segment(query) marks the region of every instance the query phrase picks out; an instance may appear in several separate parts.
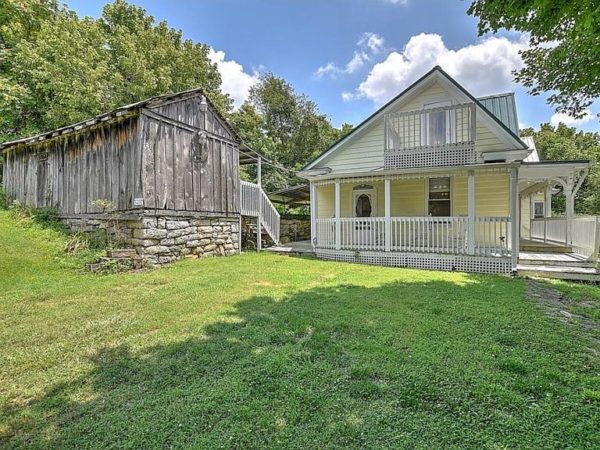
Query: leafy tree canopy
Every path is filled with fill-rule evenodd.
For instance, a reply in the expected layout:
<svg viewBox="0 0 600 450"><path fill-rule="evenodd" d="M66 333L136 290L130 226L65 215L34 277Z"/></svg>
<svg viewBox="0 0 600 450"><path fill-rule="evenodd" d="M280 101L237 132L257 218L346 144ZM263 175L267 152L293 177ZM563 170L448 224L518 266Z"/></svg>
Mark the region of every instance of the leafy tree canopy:
<svg viewBox="0 0 600 450"><path fill-rule="evenodd" d="M558 111L565 112L575 117L581 117L594 100L600 96L600 3L596 0L474 0L467 12L479 18L479 35L503 29L520 31L529 34L529 48L522 52L524 68L516 72L516 80L529 88L529 92L534 95L544 92L553 92L547 101L557 106Z"/></svg>
<svg viewBox="0 0 600 450"><path fill-rule="evenodd" d="M106 5L100 19L81 18L65 7L57 7L56 2L44 0L4 0L0 7L0 42L2 46L0 65L0 94L3 98L0 108L0 139L5 140L55 128L152 96L201 86L224 113L231 109L231 99L220 91L221 79L216 67L208 58L209 46L182 39L182 32L168 27L165 21L158 23L141 8L129 4L122 0Z"/></svg>
<svg viewBox="0 0 600 450"><path fill-rule="evenodd" d="M540 130L536 131L532 128L521 130L521 136L533 136L541 160L589 159L594 163L600 162L600 133L578 131L573 127L569 127L561 122L557 127L547 124L542 124ZM600 214L600 168L597 164L593 164L589 174L577 195L575 204L577 213L586 214ZM558 212L564 212L564 197L559 195L553 203L553 211Z"/></svg>
<svg viewBox="0 0 600 450"><path fill-rule="evenodd" d="M352 127L345 123L341 130L333 127L327 116L321 113L315 103L302 94L298 94L289 83L271 73L264 73L251 89L248 101L237 111L232 114L232 121L245 141L256 150L272 160L275 164L288 170L288 172L265 166L263 182L267 190L274 190L305 181L293 177L293 171L298 169L329 147L342 136L350 131ZM254 175L254 169L248 175Z"/></svg>

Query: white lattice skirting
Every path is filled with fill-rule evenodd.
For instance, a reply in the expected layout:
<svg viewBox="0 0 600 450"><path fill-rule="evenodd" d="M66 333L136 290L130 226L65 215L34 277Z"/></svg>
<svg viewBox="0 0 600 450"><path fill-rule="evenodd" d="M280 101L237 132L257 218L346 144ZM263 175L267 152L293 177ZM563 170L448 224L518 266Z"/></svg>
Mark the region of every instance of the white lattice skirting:
<svg viewBox="0 0 600 450"><path fill-rule="evenodd" d="M418 253L406 253L365 251L359 252L338 250L316 249L316 256L322 259L375 265L399 267L407 267L436 270L500 274L511 275L511 259L504 257L483 257L460 255L449 255Z"/></svg>

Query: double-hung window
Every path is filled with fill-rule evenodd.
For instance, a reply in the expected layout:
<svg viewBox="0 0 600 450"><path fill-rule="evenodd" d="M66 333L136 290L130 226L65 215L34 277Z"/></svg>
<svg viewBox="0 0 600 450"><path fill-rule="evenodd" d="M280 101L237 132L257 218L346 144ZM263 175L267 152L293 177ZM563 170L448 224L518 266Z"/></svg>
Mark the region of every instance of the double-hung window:
<svg viewBox="0 0 600 450"><path fill-rule="evenodd" d="M451 188L450 177L436 177L434 178L429 178L428 185L428 215L436 217L447 217L451 215Z"/></svg>

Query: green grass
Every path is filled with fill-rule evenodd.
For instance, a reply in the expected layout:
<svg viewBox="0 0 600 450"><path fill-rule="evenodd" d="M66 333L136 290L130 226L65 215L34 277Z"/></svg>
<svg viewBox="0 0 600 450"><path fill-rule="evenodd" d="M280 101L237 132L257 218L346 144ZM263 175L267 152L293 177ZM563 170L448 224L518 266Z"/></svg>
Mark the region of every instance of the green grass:
<svg viewBox="0 0 600 450"><path fill-rule="evenodd" d="M17 227L7 213L0 212L0 446L38 448L183 448L333 448L600 448L600 361L590 350L592 338L544 314L537 304L525 299L525 282L501 277L382 268L258 254L208 260L187 260L154 272L100 276L79 274L72 265L61 263L64 238L56 231Z"/></svg>

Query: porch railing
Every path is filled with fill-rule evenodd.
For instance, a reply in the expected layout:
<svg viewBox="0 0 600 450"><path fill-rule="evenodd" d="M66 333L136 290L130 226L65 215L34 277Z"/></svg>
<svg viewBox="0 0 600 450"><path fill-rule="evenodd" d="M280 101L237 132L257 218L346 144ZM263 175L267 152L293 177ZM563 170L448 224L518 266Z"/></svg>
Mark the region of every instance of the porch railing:
<svg viewBox="0 0 600 450"><path fill-rule="evenodd" d="M597 261L600 249L600 217L596 216L587 216L583 217L553 217L534 219L531 220L531 239L572 247L573 252L581 255L591 260Z"/></svg>
<svg viewBox="0 0 600 450"><path fill-rule="evenodd" d="M473 164L477 162L475 149L476 131L476 110L474 102L463 104L405 112L386 113L384 121L385 125L384 168L426 167Z"/></svg>
<svg viewBox="0 0 600 450"><path fill-rule="evenodd" d="M473 246L469 246L469 219L465 217L390 217L390 226L389 247L390 251L422 253L466 254L484 256L510 256L510 217L476 217L472 226ZM384 217L373 217L371 218L340 218L340 228L339 249L350 250L384 251L386 247L386 222ZM336 218L317 218L316 223L316 248L337 249Z"/></svg>

